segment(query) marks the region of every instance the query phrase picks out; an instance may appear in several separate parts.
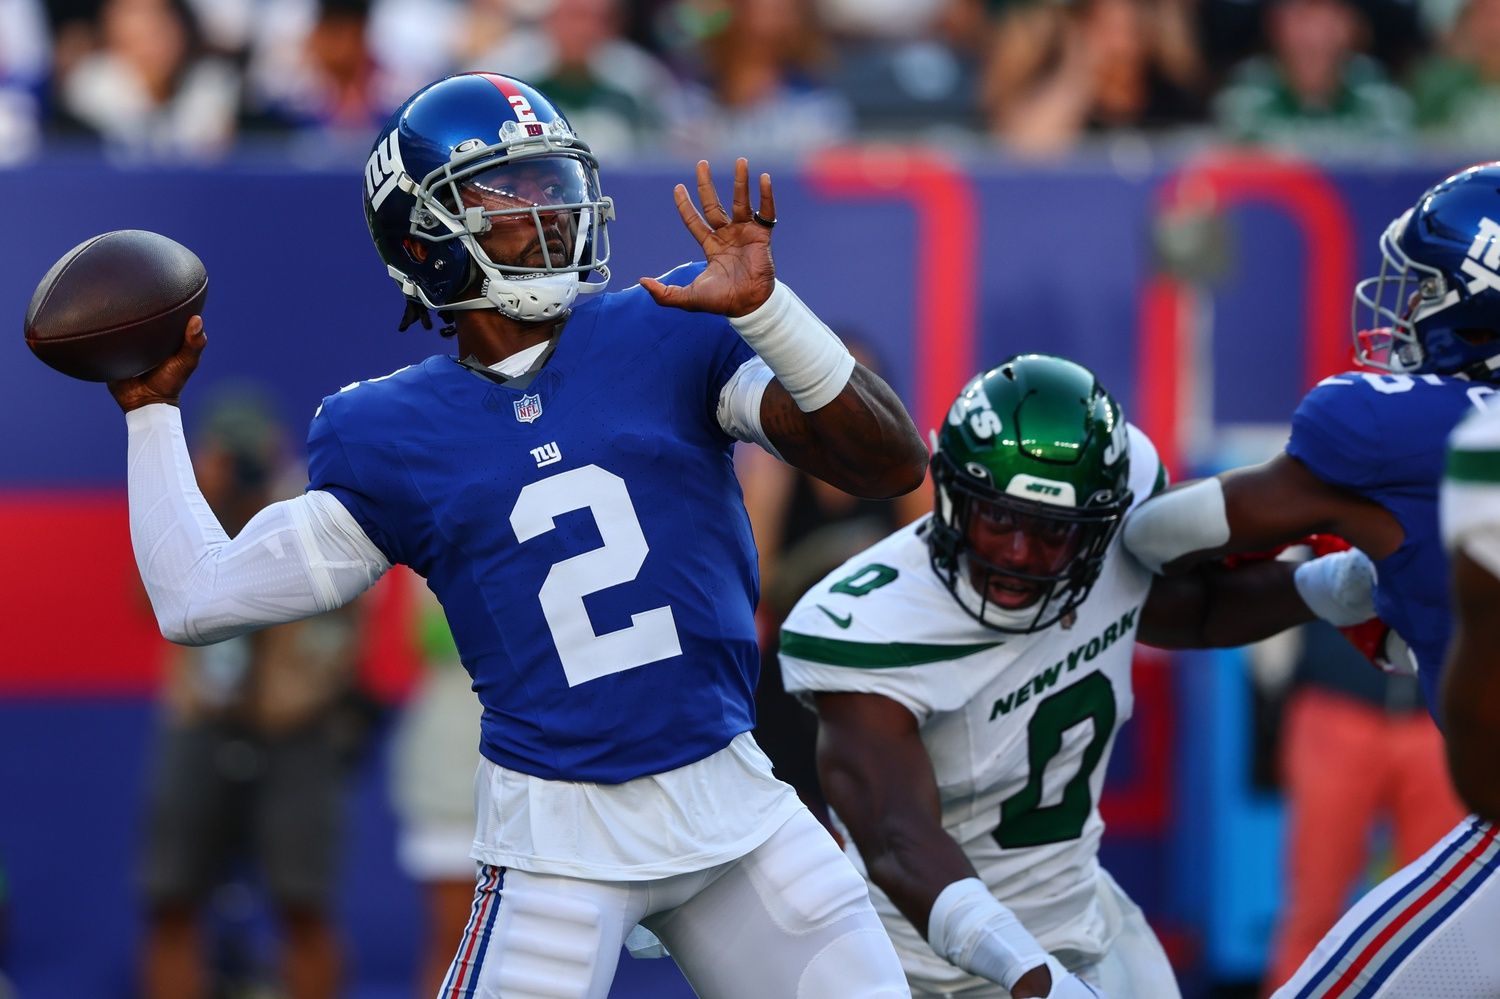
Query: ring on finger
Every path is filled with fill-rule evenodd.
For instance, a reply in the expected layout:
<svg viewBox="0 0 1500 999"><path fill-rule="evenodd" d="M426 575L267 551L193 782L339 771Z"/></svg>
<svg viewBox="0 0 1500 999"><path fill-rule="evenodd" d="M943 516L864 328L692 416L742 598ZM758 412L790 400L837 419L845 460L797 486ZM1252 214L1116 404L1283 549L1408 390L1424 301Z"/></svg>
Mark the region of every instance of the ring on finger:
<svg viewBox="0 0 1500 999"><path fill-rule="evenodd" d="M765 228L770 229L774 228L778 220L774 218L768 219L762 216L758 211L752 211L752 221L757 224Z"/></svg>

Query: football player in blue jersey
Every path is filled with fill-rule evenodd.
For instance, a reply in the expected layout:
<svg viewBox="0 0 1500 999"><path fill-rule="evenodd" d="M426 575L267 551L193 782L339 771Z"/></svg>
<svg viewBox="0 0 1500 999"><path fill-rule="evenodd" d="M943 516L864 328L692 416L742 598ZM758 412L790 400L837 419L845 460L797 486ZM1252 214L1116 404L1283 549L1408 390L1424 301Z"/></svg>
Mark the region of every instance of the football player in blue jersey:
<svg viewBox="0 0 1500 999"><path fill-rule="evenodd" d="M1261 549L1313 532L1337 533L1367 553L1377 565L1376 611L1391 629L1380 655L1388 664L1416 670L1430 710L1442 721L1436 692L1452 627L1447 559L1439 536L1438 495L1448 434L1463 417L1490 406L1500 383L1500 162L1468 168L1436 184L1383 232L1381 273L1355 287L1355 358L1368 369L1326 378L1305 397L1293 416L1291 437L1283 453L1264 464L1188 484L1141 506L1124 527L1125 543L1148 564L1169 572L1228 553ZM1390 996L1491 998L1500 994L1500 949L1493 946L1500 919L1500 829L1471 816L1420 858L1377 887L1344 916L1276 995L1280 999Z"/></svg>
<svg viewBox="0 0 1500 999"><path fill-rule="evenodd" d="M458 348L325 398L309 429L310 490L262 512L229 540L197 494L175 404L206 343L196 316L180 353L142 377L110 385L129 425L129 491L133 546L164 635L183 644L205 643L344 604L398 562L417 570L440 600L483 710L476 786L478 883L471 917L443 988L443 996L604 997L623 942L639 923L659 936L702 997L906 996L903 972L855 870L754 744L756 556L731 457L735 441L751 441L854 494L888 498L920 484L928 456L903 406L775 276L769 245L776 214L769 175L759 176L759 209L752 209L748 165L737 161L730 206L722 205L705 162L697 166L698 209L680 184L675 205L706 260L604 295L613 203L601 192L596 158L544 95L516 79L482 72L446 78L419 91L395 113L373 147L364 176L365 214L377 251L407 300L406 325L437 312Z"/></svg>

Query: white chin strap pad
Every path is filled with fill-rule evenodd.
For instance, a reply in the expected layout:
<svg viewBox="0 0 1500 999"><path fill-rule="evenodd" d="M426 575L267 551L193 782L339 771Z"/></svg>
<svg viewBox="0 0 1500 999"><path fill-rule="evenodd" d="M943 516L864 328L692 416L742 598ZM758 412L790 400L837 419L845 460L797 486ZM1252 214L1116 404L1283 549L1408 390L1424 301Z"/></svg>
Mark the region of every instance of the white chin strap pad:
<svg viewBox="0 0 1500 999"><path fill-rule="evenodd" d="M1230 533L1222 484L1218 478L1208 478L1170 490L1146 501L1128 515L1122 531L1124 545L1134 556L1155 573L1160 573L1164 565L1191 553L1219 548L1229 541Z"/></svg>
<svg viewBox="0 0 1500 999"><path fill-rule="evenodd" d="M487 276L483 290L484 298L506 317L524 322L537 322L559 317L571 307L579 292L580 278L576 273L542 276L517 280L502 278L486 270Z"/></svg>

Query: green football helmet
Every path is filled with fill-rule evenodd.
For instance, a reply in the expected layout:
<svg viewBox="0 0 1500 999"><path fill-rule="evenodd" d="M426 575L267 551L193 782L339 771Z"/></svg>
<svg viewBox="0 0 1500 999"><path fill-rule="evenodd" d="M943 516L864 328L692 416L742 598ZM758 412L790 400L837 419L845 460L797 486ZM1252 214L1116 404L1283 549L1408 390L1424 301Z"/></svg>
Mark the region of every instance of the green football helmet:
<svg viewBox="0 0 1500 999"><path fill-rule="evenodd" d="M1011 358L969 382L952 405L937 438L932 464L937 506L926 532L932 566L954 598L978 621L1001 632L1028 633L1044 629L1071 613L1084 601L1099 576L1107 550L1130 504L1128 431L1120 407L1087 368L1058 357L1028 353Z"/></svg>

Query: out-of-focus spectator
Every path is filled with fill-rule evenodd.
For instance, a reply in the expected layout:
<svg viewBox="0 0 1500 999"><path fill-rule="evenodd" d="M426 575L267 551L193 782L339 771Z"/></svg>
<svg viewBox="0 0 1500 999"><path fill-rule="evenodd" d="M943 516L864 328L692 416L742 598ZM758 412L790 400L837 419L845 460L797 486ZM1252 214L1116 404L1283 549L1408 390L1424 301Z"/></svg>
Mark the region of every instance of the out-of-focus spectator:
<svg viewBox="0 0 1500 999"><path fill-rule="evenodd" d="M41 102L50 66L50 42L46 17L37 0L0 0L0 166L19 162L33 154L39 146Z"/></svg>
<svg viewBox="0 0 1500 999"><path fill-rule="evenodd" d="M1288 809L1284 881L1286 892L1265 980L1267 993L1288 980L1340 916L1369 863L1372 833L1383 818L1391 826L1394 867L1406 866L1439 840L1462 818L1463 812L1446 770L1441 736L1426 714L1415 677L1380 673L1330 626L1318 622L1298 630L1300 643L1283 716L1279 766Z"/></svg>
<svg viewBox="0 0 1500 999"><path fill-rule="evenodd" d="M289 999L324 999L337 993L342 957L330 910L341 844L344 788L351 727L343 708L352 683L358 627L357 604L343 610L200 648L183 648L168 665L147 811L141 878L147 913L142 992L148 999L178 999L211 995L214 915L229 886L239 884L246 862L269 900L280 931L283 988ZM282 430L260 396L241 391L222 395L210 409L195 443L194 467L205 499L230 535L299 477L284 460Z"/></svg>
<svg viewBox="0 0 1500 999"><path fill-rule="evenodd" d="M476 862L470 857L474 836L474 776L480 760L478 749L481 708L471 688L471 679L462 664L441 606L424 584L414 581L421 594L416 603L416 637L425 669L418 688L403 711L393 737L391 792L399 827L397 846L400 868L424 888L427 925L416 994L430 998L438 993L453 957L453 941L461 938L473 901Z"/></svg>
<svg viewBox="0 0 1500 999"><path fill-rule="evenodd" d="M817 8L836 52L831 78L854 112L859 135L907 140L939 141L950 137L967 140L983 132L984 122L978 99L979 77L988 35L987 12L979 0L922 0L910 3L894 3L890 0L819 0Z"/></svg>
<svg viewBox="0 0 1500 999"><path fill-rule="evenodd" d="M287 133L308 139L295 146L300 159L309 156L344 157L350 149L366 149L373 134L414 85L400 78L377 60L370 44L370 8L368 0L316 0L311 9L304 7L283 10L277 35L259 39L249 78L247 130Z"/></svg>
<svg viewBox="0 0 1500 999"><path fill-rule="evenodd" d="M1215 116L1227 138L1290 148L1309 154L1335 155L1387 146L1393 148L1411 133L1411 100L1389 80L1379 63L1357 51L1366 28L1358 10L1346 0L1273 0L1265 14L1270 53L1245 61L1215 100Z"/></svg>
<svg viewBox="0 0 1500 999"><path fill-rule="evenodd" d="M1436 138L1464 147L1493 149L1500 134L1500 0L1470 0L1460 10L1439 51L1420 64L1410 81L1419 128Z"/></svg>
<svg viewBox="0 0 1500 999"><path fill-rule="evenodd" d="M474 69L498 71L521 78L549 94L597 155L617 154L652 145L650 140L660 135L666 107L673 103L677 85L670 71L642 48L622 38L623 16L621 0L547 0L545 13L534 24L524 25L475 61Z"/></svg>
<svg viewBox="0 0 1500 999"><path fill-rule="evenodd" d="M828 85L827 47L808 0L722 0L728 16L703 21L710 33L701 39L702 73L708 91L689 91L681 114L675 116L673 140L677 149L693 155L730 150L764 158L794 155L847 140L853 135L853 115L847 101Z"/></svg>
<svg viewBox="0 0 1500 999"><path fill-rule="evenodd" d="M207 159L221 157L233 143L240 88L239 72L229 62L203 54L194 16L182 0L105 0L99 15L99 49L79 59L59 82L60 113L54 118L60 130L78 132L98 138L108 154L124 160Z"/></svg>
<svg viewBox="0 0 1500 999"><path fill-rule="evenodd" d="M1156 131L1202 121L1206 106L1197 88L1200 70L1184 5L1178 0L1083 0L1075 5L1039 2L1006 5L996 28L983 90L992 132L1013 150L1024 155L1060 155L1086 135L1126 131Z"/></svg>
<svg viewBox="0 0 1500 999"><path fill-rule="evenodd" d="M377 64L394 77L417 86L451 73L459 64L459 53L473 51L464 47L494 40L492 35L484 34L489 23L475 16L477 12L497 9L493 0L476 0L467 4L462 0L372 0L368 30L370 50ZM470 31L477 33L475 38L466 37Z"/></svg>

